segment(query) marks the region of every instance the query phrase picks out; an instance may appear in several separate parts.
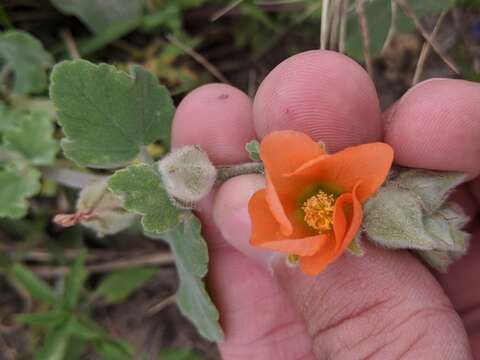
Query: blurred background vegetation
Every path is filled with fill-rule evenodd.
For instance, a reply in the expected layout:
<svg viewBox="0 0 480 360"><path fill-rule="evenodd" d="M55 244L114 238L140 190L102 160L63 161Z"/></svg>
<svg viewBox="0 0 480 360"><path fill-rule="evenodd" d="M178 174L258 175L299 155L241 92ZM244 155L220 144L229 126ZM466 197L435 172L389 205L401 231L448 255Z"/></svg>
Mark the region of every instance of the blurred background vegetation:
<svg viewBox="0 0 480 360"><path fill-rule="evenodd" d="M171 92L177 104L187 92L205 83L217 81L233 84L253 96L260 82L277 63L296 53L321 47L345 52L365 66L375 81L382 108L386 108L417 82L434 77L452 77L480 81L480 0L371 0L359 1L335 0L111 0L1 0L0 5L0 130L2 137L17 112L42 110L55 117L42 72L61 60L80 57L95 62L106 62L126 70L131 63L140 64L156 75ZM78 191L61 186L46 175L41 181L37 196L29 198L29 210L13 219L3 207L9 201L7 187L0 191L0 254L0 360L23 359L219 359L215 345L204 340L174 306L177 278L168 247L145 238L136 225L118 234L101 237L81 225L65 228L51 221L55 215L74 211ZM53 166L76 167L69 161L58 155ZM17 29L33 37L10 38L6 34ZM160 144L149 150L158 158L167 150ZM61 130L55 129L55 141L61 137ZM43 69L31 69L31 64L39 64ZM66 323L61 332L54 326Z"/></svg>

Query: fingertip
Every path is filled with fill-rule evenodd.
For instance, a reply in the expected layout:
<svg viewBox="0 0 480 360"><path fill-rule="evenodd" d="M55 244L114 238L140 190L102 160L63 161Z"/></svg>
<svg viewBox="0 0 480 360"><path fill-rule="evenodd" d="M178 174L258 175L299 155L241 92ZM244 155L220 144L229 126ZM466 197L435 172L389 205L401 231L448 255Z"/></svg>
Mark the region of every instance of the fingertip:
<svg viewBox="0 0 480 360"><path fill-rule="evenodd" d="M267 264L271 254L264 250L252 247L249 242L251 234L251 222L248 210L248 204L250 199L255 192L265 187L265 181L263 176L251 174L236 177L225 182L217 192L213 207L213 220L220 231L224 239L235 248L247 256L263 264Z"/></svg>
<svg viewBox="0 0 480 360"><path fill-rule="evenodd" d="M462 80L436 79L424 82L408 91L389 113L386 119L385 140L395 149L395 159L397 163L404 166L450 171L465 171L470 179L480 174L480 164L478 160L480 152L480 91L480 85Z"/></svg>
<svg viewBox="0 0 480 360"><path fill-rule="evenodd" d="M322 140L327 146L328 150L334 152L349 146L379 140L381 136L381 125L379 103L374 85L366 72L356 62L345 56L335 52L314 50L295 55L278 65L265 79L257 92L254 102L254 121L257 134L261 137L274 130L292 129L306 133L316 140Z"/></svg>
<svg viewBox="0 0 480 360"><path fill-rule="evenodd" d="M248 96L241 91L229 85L223 84L209 84L200 87L188 94L179 105L174 118L172 133L172 143L174 147L190 144L195 144L200 146L207 152L214 163L222 164L243 162L249 158L244 148L246 143L256 137L252 117L252 103Z"/></svg>

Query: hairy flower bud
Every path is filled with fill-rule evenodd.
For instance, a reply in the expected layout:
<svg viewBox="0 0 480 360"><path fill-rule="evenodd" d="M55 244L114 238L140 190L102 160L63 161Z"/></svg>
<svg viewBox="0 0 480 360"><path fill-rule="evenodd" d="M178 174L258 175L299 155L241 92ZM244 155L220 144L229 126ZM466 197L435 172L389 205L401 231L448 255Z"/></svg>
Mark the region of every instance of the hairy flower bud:
<svg viewBox="0 0 480 360"><path fill-rule="evenodd" d="M190 208L209 193L215 183L217 175L217 170L203 150L196 146L185 146L172 152L161 160L158 164L158 168L165 188L177 206Z"/></svg>
<svg viewBox="0 0 480 360"><path fill-rule="evenodd" d="M117 233L131 226L137 217L137 215L128 212L123 209L121 200L107 189L107 180L102 180L86 186L80 193L76 206L77 213L73 215L78 217L78 222L96 232L98 236L108 235Z"/></svg>
<svg viewBox="0 0 480 360"><path fill-rule="evenodd" d="M370 240L376 243L389 248L414 250L431 266L441 271L445 271L450 264L465 254L468 246L469 234L462 230L469 219L457 205L447 200L449 195L465 178L464 174L449 172L437 172L425 170L408 170L402 172L378 191L376 195L367 202L364 208L365 216L364 225L365 231Z"/></svg>

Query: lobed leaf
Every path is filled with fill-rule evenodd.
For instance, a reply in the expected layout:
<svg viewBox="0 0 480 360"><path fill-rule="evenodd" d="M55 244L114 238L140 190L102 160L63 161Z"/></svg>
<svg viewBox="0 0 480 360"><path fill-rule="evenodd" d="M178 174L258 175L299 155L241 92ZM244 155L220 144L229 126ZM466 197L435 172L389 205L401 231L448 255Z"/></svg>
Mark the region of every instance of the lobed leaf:
<svg viewBox="0 0 480 360"><path fill-rule="evenodd" d="M31 169L25 174L19 174L9 170L0 170L0 217L19 218L23 217L26 214L28 206L27 198L36 194L40 189L40 184L39 182L40 174L36 169Z"/></svg>
<svg viewBox="0 0 480 360"><path fill-rule="evenodd" d="M4 132L4 146L10 152L25 159L35 165L49 165L53 163L58 149L58 143L53 139L54 130L54 126L46 113L39 112L35 112L30 114L25 114L19 117L18 122L15 126L11 126Z"/></svg>
<svg viewBox="0 0 480 360"><path fill-rule="evenodd" d="M144 164L139 164L130 166L125 169L117 171L110 179L108 183L108 187L112 192L123 200L124 208L131 212L142 216L141 222L145 231L149 233L158 234L168 231L172 229L179 224L182 219L184 211L175 207L171 202L168 195L163 186L159 175L152 166Z"/></svg>
<svg viewBox="0 0 480 360"><path fill-rule="evenodd" d="M176 263L180 280L180 286L177 295L177 303L180 309L195 325L201 335L212 341L221 341L223 338L223 333L219 323L219 313L209 296L205 288L202 278L206 275L208 268L208 251L206 243L201 234L201 223L195 216L191 215L173 230L165 234L163 238L168 241L176 258Z"/></svg>
<svg viewBox="0 0 480 360"><path fill-rule="evenodd" d="M47 80L46 69L52 65L53 61L51 55L47 52L39 41L31 35L22 31L11 30L0 34L0 59L4 59L4 66L10 66L14 73L13 92L21 94L37 93L43 91L47 86Z"/></svg>
<svg viewBox="0 0 480 360"><path fill-rule="evenodd" d="M174 107L167 89L159 84L153 75L139 66L133 66L131 75L121 71L110 65L104 64L96 65L84 60L75 60L61 62L54 67L51 78L50 95L57 109L58 120L66 135L61 144L66 156L80 165L97 168L112 168L121 166L138 156L142 147L161 139L168 146Z"/></svg>

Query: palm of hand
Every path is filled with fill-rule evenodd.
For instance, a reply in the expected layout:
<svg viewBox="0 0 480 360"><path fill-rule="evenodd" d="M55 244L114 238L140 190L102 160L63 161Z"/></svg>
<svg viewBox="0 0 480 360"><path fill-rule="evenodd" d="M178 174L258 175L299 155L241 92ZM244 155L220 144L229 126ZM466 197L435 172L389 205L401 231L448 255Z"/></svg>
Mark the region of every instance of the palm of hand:
<svg viewBox="0 0 480 360"><path fill-rule="evenodd" d="M226 338L220 347L224 359L306 359L411 358L468 359L480 356L480 289L477 276L480 268L480 225L475 218L469 226L473 235L468 255L452 267L448 274L433 274L411 254L399 251L395 252L368 246L366 256L357 259L346 254L317 277L307 277L297 270L286 268L281 260L272 262L274 277L266 266L268 253L248 246L250 225L246 210L248 199L263 183L258 175L248 175L230 180L199 207L211 253L210 281L215 300L220 309ZM480 85L459 80L439 80L424 82L406 93L394 106L381 115L374 86L364 71L352 61L337 53L312 51L290 58L276 68L263 82L252 104L246 95L231 87L218 84L205 86L189 94L179 106L174 122L173 145L198 144L207 151L215 163L222 164L246 161L245 142L274 130L292 129L304 132L315 139L325 142L329 151L334 152L351 145L382 140L394 146L396 163L404 166L467 172L471 180L454 194L455 198L474 219L477 213L480 197L480 125Z"/></svg>

